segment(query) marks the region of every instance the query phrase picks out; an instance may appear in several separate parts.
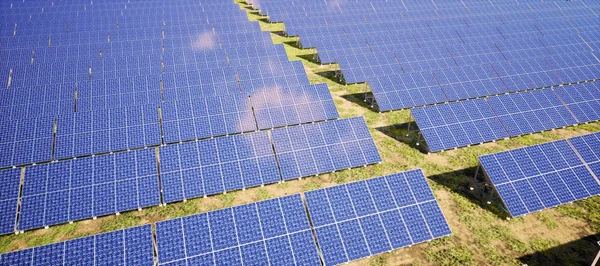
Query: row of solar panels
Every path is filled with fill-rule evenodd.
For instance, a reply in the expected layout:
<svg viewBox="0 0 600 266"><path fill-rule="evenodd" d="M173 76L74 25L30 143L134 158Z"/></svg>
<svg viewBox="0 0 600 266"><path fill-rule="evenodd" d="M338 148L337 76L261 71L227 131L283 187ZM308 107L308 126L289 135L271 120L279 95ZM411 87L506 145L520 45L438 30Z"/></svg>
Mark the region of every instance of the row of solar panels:
<svg viewBox="0 0 600 266"><path fill-rule="evenodd" d="M478 157L482 168L491 182L511 216L515 217L579 200L600 194L600 133L586 135L512 150Z"/></svg>
<svg viewBox="0 0 600 266"><path fill-rule="evenodd" d="M0 166L6 167L134 149L184 141L228 135L338 118L339 116L326 83L293 88L276 86L263 88L255 91L249 97L239 94L209 97L198 96L197 91L179 91L173 94L178 100L164 102L159 109L154 105L140 105L89 111L63 112L56 116L42 116L5 121L1 122L4 133L0 138L1 153ZM18 105L17 113L39 112L44 103L27 106ZM103 97L77 99L77 104L102 105ZM120 94L106 99L119 99Z"/></svg>
<svg viewBox="0 0 600 266"><path fill-rule="evenodd" d="M162 146L155 149L144 149L54 162L4 170L0 171L2 187L0 232L4 234L89 218L215 194L342 170L382 162L363 117L357 117L263 131ZM105 140L97 140L91 143L100 144Z"/></svg>
<svg viewBox="0 0 600 266"><path fill-rule="evenodd" d="M576 83L584 81L592 81L600 78L600 63L591 53L575 53L548 57L509 61L501 61L496 63L450 68L443 68L434 70L368 78L369 85L372 91L379 111L395 110L424 105L453 101L527 90Z"/></svg>
<svg viewBox="0 0 600 266"><path fill-rule="evenodd" d="M585 83L546 89L537 90L442 104L411 109L412 114L419 129L427 144L429 151L434 152L477 144L522 135L600 120L600 89L598 82Z"/></svg>
<svg viewBox="0 0 600 266"><path fill-rule="evenodd" d="M372 12L376 13L380 12L385 13L386 10L393 10L400 12L400 16L406 19L421 19L424 17L434 17L443 15L474 14L478 14L482 13L496 15L515 12L530 12L533 10L552 10L558 7L565 10L571 9L574 5L570 5L563 3L566 1L531 1L490 3L489 1L470 1L467 3L448 2L432 3L420 1L414 5L405 1L393 3L386 1L371 1L367 3L354 2L328 3L317 1L285 2L277 1L250 1L256 9L261 9L264 14L268 14L271 21L276 22L283 22L287 19L302 16L325 16L333 14L342 14L350 16L354 16ZM587 3L588 6L595 7L595 3ZM580 2L577 7L584 6ZM544 2L551 2L550 4Z"/></svg>
<svg viewBox="0 0 600 266"><path fill-rule="evenodd" d="M451 231L421 170L414 170L341 185L234 207L158 222L154 227L146 225L13 252L0 255L0 265L156 265L278 265L336 265L449 235Z"/></svg>

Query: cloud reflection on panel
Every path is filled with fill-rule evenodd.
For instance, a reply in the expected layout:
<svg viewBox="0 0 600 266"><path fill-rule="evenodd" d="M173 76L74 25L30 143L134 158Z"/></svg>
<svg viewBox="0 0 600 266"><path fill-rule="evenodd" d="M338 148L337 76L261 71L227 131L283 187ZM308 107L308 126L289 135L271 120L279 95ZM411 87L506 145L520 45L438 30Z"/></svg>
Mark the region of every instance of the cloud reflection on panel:
<svg viewBox="0 0 600 266"><path fill-rule="evenodd" d="M191 48L195 51L201 51L212 50L218 47L218 41L215 35L212 31L207 31L202 33L196 37L192 39L191 46Z"/></svg>
<svg viewBox="0 0 600 266"><path fill-rule="evenodd" d="M339 117L336 109L326 84L319 84L293 88L285 87L277 83L274 85L257 89L251 94L252 103L255 113L257 122L259 129L264 129L304 123L331 119Z"/></svg>

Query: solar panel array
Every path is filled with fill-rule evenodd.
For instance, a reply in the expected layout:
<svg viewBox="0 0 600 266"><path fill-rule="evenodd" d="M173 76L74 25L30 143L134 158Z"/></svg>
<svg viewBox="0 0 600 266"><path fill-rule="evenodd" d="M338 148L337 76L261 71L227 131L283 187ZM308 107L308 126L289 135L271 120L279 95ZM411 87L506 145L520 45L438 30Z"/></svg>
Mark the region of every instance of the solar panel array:
<svg viewBox="0 0 600 266"><path fill-rule="evenodd" d="M600 89L598 81L585 83L509 94L421 107L411 109L412 114L427 144L429 151L434 152L450 149L553 129L600 120L600 113L596 110L600 105Z"/></svg>
<svg viewBox="0 0 600 266"><path fill-rule="evenodd" d="M268 131L260 131L166 145L155 148L141 149L46 163L11 169L0 170L0 178L6 185L0 194L0 210L3 214L0 219L0 235L38 228L153 206L253 187L339 170L382 162L363 117L356 117L294 126ZM291 140L281 138L285 132L302 132L302 138L312 141L292 151L281 148L291 145ZM311 171L298 172L298 166L294 165L295 172L291 175L289 156L303 162L309 161L318 167L308 167ZM310 155L310 151L314 151L315 156L327 155L327 161ZM21 172L24 168L24 173L21 185ZM324 162L328 167L320 167ZM310 158L305 156L308 150Z"/></svg>
<svg viewBox="0 0 600 266"><path fill-rule="evenodd" d="M374 96L374 103L380 112L438 103L592 80L600 78L600 62L594 54L600 47L598 35L600 4L575 1L528 1L493 3L488 1L450 2L427 2L410 0L393 3L382 0L363 2L350 1L334 2L307 0L291 1L261 0L251 2L261 13L269 16L269 21L284 21L287 34L300 37L302 47L316 47L321 63L339 63L341 78L347 83L367 82Z"/></svg>
<svg viewBox="0 0 600 266"><path fill-rule="evenodd" d="M0 168L26 165L157 146L165 144L227 135L339 118L338 114L326 84L311 85L300 61L289 62L283 45L274 45L269 33L261 31L257 22L249 22L245 11L236 2L214 3L207 1L182 1L172 5L156 1L149 3L118 1L109 3L14 3L2 6L4 23L0 27L0 59L0 75L6 78L7 89L0 91L2 117L0 122L6 133L0 137Z"/></svg>
<svg viewBox="0 0 600 266"><path fill-rule="evenodd" d="M395 174L307 192L305 194L308 210L316 233L316 237L323 255L324 265L337 265L430 240L452 234L450 229L421 170L421 169Z"/></svg>
<svg viewBox="0 0 600 266"><path fill-rule="evenodd" d="M176 219L156 223L156 234L159 265L313 265L320 265L318 253L309 222L300 194L283 197Z"/></svg>
<svg viewBox="0 0 600 266"><path fill-rule="evenodd" d="M480 163L508 210L511 216L515 217L593 196L600 194L600 155L598 151L600 147L600 133L595 133L578 137L541 144L479 157Z"/></svg>
<svg viewBox="0 0 600 266"><path fill-rule="evenodd" d="M0 254L0 265L207 265L323 265L335 265L449 235L451 231L420 169L326 188L252 203L159 222L155 226L145 225L126 229L8 253Z"/></svg>
<svg viewBox="0 0 600 266"><path fill-rule="evenodd" d="M153 265L154 261L154 252L151 224L135 227L71 240L17 251L3 254L0 254L0 264L3 265Z"/></svg>

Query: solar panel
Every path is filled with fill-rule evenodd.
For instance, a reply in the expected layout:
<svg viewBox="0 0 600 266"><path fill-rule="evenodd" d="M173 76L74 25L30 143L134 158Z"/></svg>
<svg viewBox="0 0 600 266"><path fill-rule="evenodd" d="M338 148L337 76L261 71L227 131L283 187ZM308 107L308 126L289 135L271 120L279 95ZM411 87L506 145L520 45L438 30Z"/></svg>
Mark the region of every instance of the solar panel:
<svg viewBox="0 0 600 266"><path fill-rule="evenodd" d="M279 182L280 178L274 153L268 133L263 131L184 143L159 147L162 194L164 202L171 202L221 193L251 187Z"/></svg>
<svg viewBox="0 0 600 266"><path fill-rule="evenodd" d="M114 109L106 109L98 111L82 112L77 112L70 115L62 115L58 117L56 125L56 145L54 155L56 159L79 157L88 155L127 150L132 149L153 146L161 144L158 110L157 106L145 105Z"/></svg>
<svg viewBox="0 0 600 266"><path fill-rule="evenodd" d="M553 89L579 122L582 123L590 122L600 120L600 89L597 82L593 82L589 83L577 84L570 86L566 86L555 88Z"/></svg>
<svg viewBox="0 0 600 266"><path fill-rule="evenodd" d="M511 136L516 136L573 125L578 123L570 111L551 89L540 90L511 94L488 98L487 101L504 126Z"/></svg>
<svg viewBox="0 0 600 266"><path fill-rule="evenodd" d="M365 122L362 117L349 118L277 129L272 130L273 142L283 179L288 180L366 165L381 162L379 154Z"/></svg>
<svg viewBox="0 0 600 266"><path fill-rule="evenodd" d="M422 107L411 109L411 112L418 126L420 131L426 140L429 151L433 152L487 142L495 140L510 137L502 124L488 104L485 99L476 99Z"/></svg>
<svg viewBox="0 0 600 266"><path fill-rule="evenodd" d="M162 126L166 143L180 142L182 141L200 139L238 133L253 131L257 129L255 120L249 98L241 94L209 97L201 97L190 95L188 99L164 102L161 107L162 115Z"/></svg>
<svg viewBox="0 0 600 266"><path fill-rule="evenodd" d="M154 149L139 150L56 162L26 167L21 198L21 205L18 226L18 230L28 230L73 221L143 208L160 204L157 167Z"/></svg>
<svg viewBox="0 0 600 266"><path fill-rule="evenodd" d="M478 157L480 163L508 210L511 216L515 217L600 194L600 183L588 169L588 165L581 160L579 151L581 147L578 143L580 139L573 141L562 140Z"/></svg>
<svg viewBox="0 0 600 266"><path fill-rule="evenodd" d="M0 189L0 235L10 233L16 231L15 225L17 218L17 210L21 177L21 168L16 168L14 169L9 169L0 171L0 183L2 186Z"/></svg>
<svg viewBox="0 0 600 266"><path fill-rule="evenodd" d="M159 265L203 264L220 265L314 265L321 264L306 212L300 195L296 194L279 198L209 212L156 223L156 238Z"/></svg>
<svg viewBox="0 0 600 266"><path fill-rule="evenodd" d="M153 265L154 261L154 253L152 235L152 225L145 225L76 239L7 253L0 255L0 265Z"/></svg>
<svg viewBox="0 0 600 266"><path fill-rule="evenodd" d="M430 240L452 234L450 229L421 170L414 170L331 187L307 192L305 196L308 209L325 265L336 265Z"/></svg>
<svg viewBox="0 0 600 266"><path fill-rule="evenodd" d="M577 152L582 158L589 167L595 176L600 185L600 180L597 178L600 178L600 133L591 134L577 137L569 138L568 140L573 146ZM590 192L595 191L596 194L600 194L600 191L592 189L596 186L592 184L586 184Z"/></svg>
<svg viewBox="0 0 600 266"><path fill-rule="evenodd" d="M257 122L260 129L266 129L278 127L332 119L340 117L338 113L328 88L327 84L314 84L316 85L303 86L296 88L282 87L278 85L271 87L265 87L254 90L250 95Z"/></svg>
<svg viewBox="0 0 600 266"><path fill-rule="evenodd" d="M52 158L53 133L54 121L54 117L37 117L37 118L14 120L4 121L0 122L3 132L2 136L0 136L0 167L5 167L50 161Z"/></svg>

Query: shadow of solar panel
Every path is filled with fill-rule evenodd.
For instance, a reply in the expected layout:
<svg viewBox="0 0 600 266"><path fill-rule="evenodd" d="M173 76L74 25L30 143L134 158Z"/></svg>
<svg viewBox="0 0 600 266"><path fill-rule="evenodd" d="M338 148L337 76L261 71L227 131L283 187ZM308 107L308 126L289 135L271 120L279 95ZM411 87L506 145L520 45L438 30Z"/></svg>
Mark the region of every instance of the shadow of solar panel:
<svg viewBox="0 0 600 266"><path fill-rule="evenodd" d="M261 129L265 129L333 119L339 117L338 113L328 88L327 84L314 84L316 85L303 86L295 88L291 88L278 86L255 89L250 95L258 126Z"/></svg>
<svg viewBox="0 0 600 266"><path fill-rule="evenodd" d="M600 194L600 183L588 168L590 164L579 159L580 150L584 150L582 138L577 138L572 141L562 140L478 157L480 163L512 217L515 217ZM597 138L592 135L585 136L598 142Z"/></svg>
<svg viewBox="0 0 600 266"><path fill-rule="evenodd" d="M328 121L272 130L272 137L283 179L288 180L346 169L382 162L379 154L362 116L353 118Z"/></svg>
<svg viewBox="0 0 600 266"><path fill-rule="evenodd" d="M309 223L300 194L293 195L209 212L156 223L156 235L159 265L171 265L203 263L221 265L319 265L320 261Z"/></svg>
<svg viewBox="0 0 600 266"><path fill-rule="evenodd" d="M165 203L211 195L267 184L275 183L280 181L279 172L268 133L263 131L237 135L164 146L159 148L162 195Z"/></svg>
<svg viewBox="0 0 600 266"><path fill-rule="evenodd" d="M421 170L413 170L332 187L306 192L305 197L308 209L325 265L335 265L340 264L441 237L450 235L451 231Z"/></svg>
<svg viewBox="0 0 600 266"><path fill-rule="evenodd" d="M152 227L150 224L96 235L43 246L16 251L0 255L0 264L5 265L120 265L154 265L154 254L152 234Z"/></svg>
<svg viewBox="0 0 600 266"><path fill-rule="evenodd" d="M154 149L132 151L51 163L26 167L21 197L21 203L18 230L28 230L63 223L159 205L160 201L158 182L158 174Z"/></svg>

